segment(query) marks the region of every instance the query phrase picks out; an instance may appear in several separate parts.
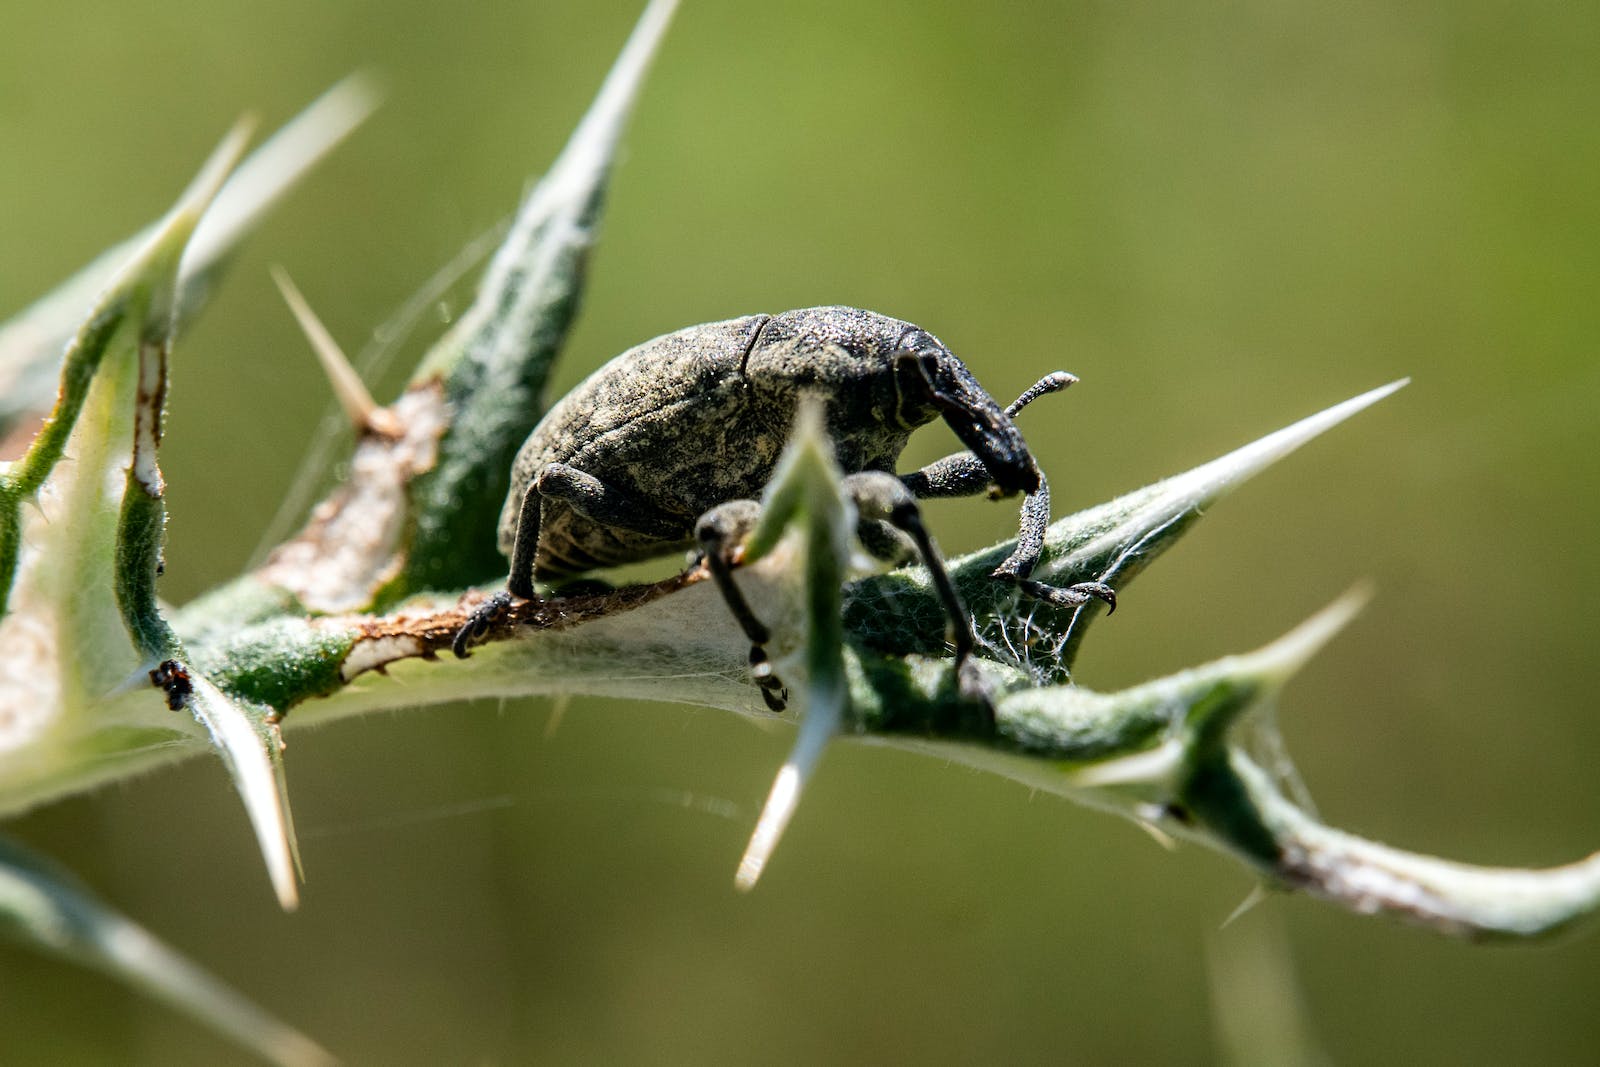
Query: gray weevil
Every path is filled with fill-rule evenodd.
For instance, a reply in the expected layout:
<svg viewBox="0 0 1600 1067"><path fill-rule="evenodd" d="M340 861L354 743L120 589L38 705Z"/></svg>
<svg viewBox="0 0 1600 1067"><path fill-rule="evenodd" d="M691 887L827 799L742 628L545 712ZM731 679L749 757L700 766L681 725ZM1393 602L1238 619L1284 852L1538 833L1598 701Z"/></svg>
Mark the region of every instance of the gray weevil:
<svg viewBox="0 0 1600 1067"><path fill-rule="evenodd" d="M1030 580L1048 521L1048 487L1011 418L1028 403L1076 380L1061 372L1049 375L1003 410L941 341L915 325L863 310L835 305L693 326L643 343L614 358L551 408L518 452L499 528L499 549L512 560L507 590L479 608L455 637L454 652L463 658L515 598L535 599L534 580L560 578L696 547L752 647L750 661L768 708L783 710L786 693L765 659L769 630L753 613L731 577L735 552L760 512L757 502L790 432L802 394L820 395L846 491L858 508L860 540L873 556L900 563L915 549L928 569L951 624L958 672L974 646L971 623L921 520L917 498L973 495L988 488L992 497L1025 493L1018 548L993 574L1053 603L1075 606L1096 597L1116 607L1111 588L1095 581L1062 588ZM968 449L898 478L893 469L912 431L941 416Z"/></svg>

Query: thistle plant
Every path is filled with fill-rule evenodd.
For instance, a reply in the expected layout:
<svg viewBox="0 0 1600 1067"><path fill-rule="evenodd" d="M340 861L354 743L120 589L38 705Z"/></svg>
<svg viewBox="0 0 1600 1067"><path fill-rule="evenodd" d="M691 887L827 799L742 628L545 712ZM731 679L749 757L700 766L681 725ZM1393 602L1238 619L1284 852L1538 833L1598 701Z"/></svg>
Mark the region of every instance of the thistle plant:
<svg viewBox="0 0 1600 1067"><path fill-rule="evenodd" d="M768 711L749 679L746 641L699 565L669 579L513 604L469 661L439 655L505 573L494 535L514 453L549 404L547 382L576 314L620 134L675 5L654 0L559 159L521 205L466 312L421 360L401 394L382 406L372 398L286 275L279 282L325 366L357 436L346 474L296 532L254 569L181 607L159 600L166 502L159 461L167 382L184 324L201 310L233 248L278 196L366 115L371 95L358 81L341 86L248 158L243 128L230 134L168 215L0 331L0 417L8 429L46 415L25 451L0 471L0 812L14 813L209 750L221 757L243 801L280 905L297 906L299 861L284 775L283 731L349 715L481 696L595 694L674 701L797 723L796 739L730 879L739 890L755 889L830 742L841 738L906 749L1023 782L1233 856L1271 889L1304 893L1356 912L1391 915L1458 938L1525 941L1568 928L1600 906L1600 855L1550 871L1475 867L1386 847L1324 825L1309 808L1263 708L1360 607L1364 593L1348 593L1274 643L1118 692L1095 693L1073 683L1074 663L1103 605L1064 607L1029 599L989 575L1015 546L1008 542L950 561L950 574L973 620L987 708L956 682L941 603L921 567L865 574L853 545L854 517L819 419L802 417L766 493L762 522L746 543L738 581L775 636L770 650L795 696L785 714ZM326 1062L324 1050L183 961L45 860L10 844L0 847L0 916L14 937L115 974L179 1005L275 1063ZM1101 580L1120 592L1230 490L1401 387L1396 381L1318 412L1187 471L1053 523L1036 576L1059 586Z"/></svg>

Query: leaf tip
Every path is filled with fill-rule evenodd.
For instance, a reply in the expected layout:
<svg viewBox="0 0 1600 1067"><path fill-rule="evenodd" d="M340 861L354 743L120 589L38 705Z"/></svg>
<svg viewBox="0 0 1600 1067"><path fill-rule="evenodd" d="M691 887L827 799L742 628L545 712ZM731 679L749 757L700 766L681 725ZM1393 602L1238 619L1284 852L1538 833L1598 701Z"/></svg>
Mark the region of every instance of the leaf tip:
<svg viewBox="0 0 1600 1067"><path fill-rule="evenodd" d="M609 168L617 141L636 101L646 73L659 48L678 5L678 0L652 0L646 6L603 83L593 103L549 174L561 185L570 182L573 189L594 187Z"/></svg>
<svg viewBox="0 0 1600 1067"><path fill-rule="evenodd" d="M1201 503L1212 501L1234 486L1253 476L1322 434L1404 387L1411 379L1402 378L1370 390L1324 409L1260 438L1173 480L1182 485Z"/></svg>
<svg viewBox="0 0 1600 1067"><path fill-rule="evenodd" d="M1283 681L1293 675L1352 621L1375 595L1375 585L1368 580L1357 584L1286 634L1254 654L1262 663L1268 676Z"/></svg>
<svg viewBox="0 0 1600 1067"><path fill-rule="evenodd" d="M224 136L180 198L175 214L190 214L195 222L214 199L239 161L258 123L254 116L247 114L240 117Z"/></svg>

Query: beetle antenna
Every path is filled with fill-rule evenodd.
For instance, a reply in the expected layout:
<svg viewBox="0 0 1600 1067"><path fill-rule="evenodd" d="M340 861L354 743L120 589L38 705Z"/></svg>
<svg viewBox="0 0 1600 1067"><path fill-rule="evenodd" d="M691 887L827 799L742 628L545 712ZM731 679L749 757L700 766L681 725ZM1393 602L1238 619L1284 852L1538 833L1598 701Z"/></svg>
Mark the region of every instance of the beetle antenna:
<svg viewBox="0 0 1600 1067"><path fill-rule="evenodd" d="M1015 418L1020 411L1033 401L1044 395L1056 392L1074 384L1079 380L1076 376L1064 371L1056 371L1046 376L1025 391L1003 411L1008 418Z"/></svg>
<svg viewBox="0 0 1600 1067"><path fill-rule="evenodd" d="M271 273L283 297L315 352L341 406L358 434L373 433L393 437L400 435L401 429L391 412L377 405L353 366L282 267L273 265Z"/></svg>

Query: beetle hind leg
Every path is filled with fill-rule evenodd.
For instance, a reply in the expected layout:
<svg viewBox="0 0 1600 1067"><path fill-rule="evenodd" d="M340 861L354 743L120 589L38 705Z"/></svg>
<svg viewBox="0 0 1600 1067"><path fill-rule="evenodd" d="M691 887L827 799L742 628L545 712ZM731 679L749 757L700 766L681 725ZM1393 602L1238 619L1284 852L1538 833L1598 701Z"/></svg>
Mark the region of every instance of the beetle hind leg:
<svg viewBox="0 0 1600 1067"><path fill-rule="evenodd" d="M472 612L452 640L451 649L457 659L469 658L471 646L481 641L506 616L513 598L528 600L536 599L533 583L533 572L540 527L540 494L537 478L525 492L520 506L507 589L492 596Z"/></svg>
<svg viewBox="0 0 1600 1067"><path fill-rule="evenodd" d="M778 713L787 708L787 689L774 671L765 649L771 635L767 626L758 619L732 577L734 552L747 534L755 527L760 515L760 504L753 500L736 500L719 505L704 514L696 524L695 536L712 577L730 611L751 643L749 661L753 677L769 710Z"/></svg>
<svg viewBox="0 0 1600 1067"><path fill-rule="evenodd" d="M475 610L452 640L452 649L457 658L468 658L471 646L484 638L505 616L513 598L528 601L540 600L535 588L534 577L540 541L542 501L547 498L563 501L583 516L599 524L676 541L681 534L681 520L647 504L630 493L610 485L574 466L554 461L542 468L525 489L518 514L506 591L491 598Z"/></svg>
<svg viewBox="0 0 1600 1067"><path fill-rule="evenodd" d="M505 590L493 595L470 613L465 624L456 632L451 643L452 653L459 659L469 658L471 646L482 640L506 615L511 605L513 595Z"/></svg>

